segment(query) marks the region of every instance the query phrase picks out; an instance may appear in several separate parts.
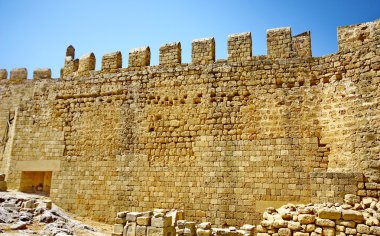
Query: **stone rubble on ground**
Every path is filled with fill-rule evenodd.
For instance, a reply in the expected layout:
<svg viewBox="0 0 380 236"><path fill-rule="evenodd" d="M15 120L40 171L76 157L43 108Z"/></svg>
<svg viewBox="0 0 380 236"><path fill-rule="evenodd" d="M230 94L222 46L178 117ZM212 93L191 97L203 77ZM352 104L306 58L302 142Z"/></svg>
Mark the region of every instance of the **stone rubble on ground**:
<svg viewBox="0 0 380 236"><path fill-rule="evenodd" d="M117 217L115 218L114 231L111 236L162 236L160 235L168 236L209 236L213 235L224 236L253 236L254 232L255 226L251 225L244 225L238 229L234 227L224 228L212 228L211 222L204 222L197 224L196 222L184 220L184 212L179 210L154 209L153 211L141 212L131 212L125 211L117 213Z"/></svg>
<svg viewBox="0 0 380 236"><path fill-rule="evenodd" d="M96 234L96 230L90 227L72 219L61 209L57 206L53 206L51 200L45 199L36 195L31 196L26 194L20 193L3 192L0 196L0 234L8 232L12 234L16 233L20 235L34 234L50 236L61 235L59 236L68 235L75 235L75 229L85 229L88 235L92 235ZM41 232L37 232L28 228L34 223L39 224L44 226Z"/></svg>
<svg viewBox="0 0 380 236"><path fill-rule="evenodd" d="M212 222L204 222L198 223L184 220L183 211L156 209L154 211L142 212L130 212L126 211L117 213L115 221L113 236L251 236L255 235L260 236L316 236L320 235L331 236L361 235L363 236L380 235L380 202L378 198L368 197L361 198L352 194L347 194L344 199L344 203L332 203L328 202L319 204L309 204L303 205L287 204L277 209L269 206L263 214L263 219L258 226L246 224L238 228L232 226L220 228L212 227Z"/></svg>

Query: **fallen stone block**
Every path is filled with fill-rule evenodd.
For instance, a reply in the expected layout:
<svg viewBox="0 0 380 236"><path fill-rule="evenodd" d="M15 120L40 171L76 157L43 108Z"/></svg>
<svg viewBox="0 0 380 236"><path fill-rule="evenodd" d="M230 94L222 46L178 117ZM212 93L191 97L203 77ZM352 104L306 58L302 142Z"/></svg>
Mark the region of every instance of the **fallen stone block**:
<svg viewBox="0 0 380 236"><path fill-rule="evenodd" d="M302 224L310 224L315 222L315 215L307 214L300 214L298 217L299 222Z"/></svg>
<svg viewBox="0 0 380 236"><path fill-rule="evenodd" d="M151 224L151 218L146 216L140 216L139 218L138 216L136 223L137 221L137 225L146 226L150 226Z"/></svg>
<svg viewBox="0 0 380 236"><path fill-rule="evenodd" d="M147 226L143 226L137 225L136 228L135 235L138 236L146 236L147 228Z"/></svg>
<svg viewBox="0 0 380 236"><path fill-rule="evenodd" d="M317 218L316 221L316 225L324 227L335 227L335 222L331 220L327 219L321 219Z"/></svg>
<svg viewBox="0 0 380 236"><path fill-rule="evenodd" d="M136 222L137 218L143 215L142 214L141 212L128 212L126 216L126 221L131 222Z"/></svg>
<svg viewBox="0 0 380 236"><path fill-rule="evenodd" d="M153 217L151 219L151 226L159 228L167 227L172 225L172 217L168 216L164 216L162 217L157 217L159 218Z"/></svg>
<svg viewBox="0 0 380 236"><path fill-rule="evenodd" d="M152 226L148 226L147 229L147 236L175 236L176 234L175 228L172 226L161 228L157 228Z"/></svg>
<svg viewBox="0 0 380 236"><path fill-rule="evenodd" d="M318 212L318 217L324 219L340 219L341 217L341 211L337 209L331 208L321 208Z"/></svg>
<svg viewBox="0 0 380 236"><path fill-rule="evenodd" d="M349 220L354 221L360 223L364 221L364 217L362 213L357 211L351 210L343 210L342 213L342 218L345 220Z"/></svg>

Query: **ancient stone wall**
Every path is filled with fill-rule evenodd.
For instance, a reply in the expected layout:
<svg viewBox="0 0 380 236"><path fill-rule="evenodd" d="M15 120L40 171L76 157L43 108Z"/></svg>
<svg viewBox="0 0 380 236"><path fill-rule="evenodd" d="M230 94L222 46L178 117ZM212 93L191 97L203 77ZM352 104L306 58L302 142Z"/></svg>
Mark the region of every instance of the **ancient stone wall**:
<svg viewBox="0 0 380 236"><path fill-rule="evenodd" d="M204 222L212 218L216 225L258 222L266 206L280 206L288 202L298 203L334 199L347 193L378 195L378 191L368 191L362 185L380 181L379 146L379 91L380 73L379 21L338 28L339 52L321 57L311 57L310 32L292 36L290 28L268 30L268 56L252 56L252 40L250 32L228 36L228 59L215 61L215 43L213 38L193 40L192 62L188 64L181 63L181 43L164 44L159 51L159 66L150 66L150 48L146 47L129 51L129 68L121 68L122 54L118 52L103 56L101 71L94 71L96 56L90 53L78 60L72 45L68 48L60 79L51 79L50 71L43 69L36 71L34 80L26 80L26 70L13 70L8 81L6 71L0 71L0 132L2 139L0 154L1 171L6 173L9 188L19 188L22 171L52 171L51 196L64 209L99 220L112 221L114 213L122 210L141 211L156 208L173 208L186 210L186 218ZM352 176L356 178L348 183L353 188L342 188Z"/></svg>

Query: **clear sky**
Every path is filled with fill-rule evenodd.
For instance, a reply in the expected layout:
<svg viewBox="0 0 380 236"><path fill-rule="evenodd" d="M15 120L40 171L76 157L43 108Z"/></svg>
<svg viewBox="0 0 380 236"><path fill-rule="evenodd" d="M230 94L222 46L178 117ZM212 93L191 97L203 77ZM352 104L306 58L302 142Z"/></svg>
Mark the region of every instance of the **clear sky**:
<svg viewBox="0 0 380 236"><path fill-rule="evenodd" d="M252 32L253 55L266 55L266 29L291 26L293 35L311 30L313 57L337 52L337 26L353 24L374 20L380 17L380 0L320 0L316 1L300 0L264 0L260 1L248 0L152 0L148 1L110 0L12 0L0 0L0 67L9 71L13 68L24 67L28 68L28 78L32 78L34 68L52 68L53 77L59 77L59 69L63 66L66 47L71 44L75 47L77 59L89 52L94 52L97 59L96 71L100 69L102 54L114 51L121 51L123 55L123 67L127 67L129 49L144 46L151 46L151 65L158 65L158 52L160 45L171 42L180 41L182 46L182 62L186 63L191 61L191 40L213 36L216 42L216 59L223 59L227 58L227 35L235 33Z"/></svg>

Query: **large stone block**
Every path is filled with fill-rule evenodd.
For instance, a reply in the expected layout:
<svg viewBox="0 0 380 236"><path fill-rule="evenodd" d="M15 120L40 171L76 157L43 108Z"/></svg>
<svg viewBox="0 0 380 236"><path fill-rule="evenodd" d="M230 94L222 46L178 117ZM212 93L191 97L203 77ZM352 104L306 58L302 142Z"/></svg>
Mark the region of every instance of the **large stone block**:
<svg viewBox="0 0 380 236"><path fill-rule="evenodd" d="M164 216L162 217L152 217L151 220L151 226L160 228L167 227L172 225L172 217Z"/></svg>
<svg viewBox="0 0 380 236"><path fill-rule="evenodd" d="M175 227L171 226L162 228L157 228L152 226L148 226L147 229L147 236L175 236L176 234L176 232Z"/></svg>
<svg viewBox="0 0 380 236"><path fill-rule="evenodd" d="M341 217L341 210L340 210L333 208L322 208L318 210L318 217L324 219L340 219Z"/></svg>

